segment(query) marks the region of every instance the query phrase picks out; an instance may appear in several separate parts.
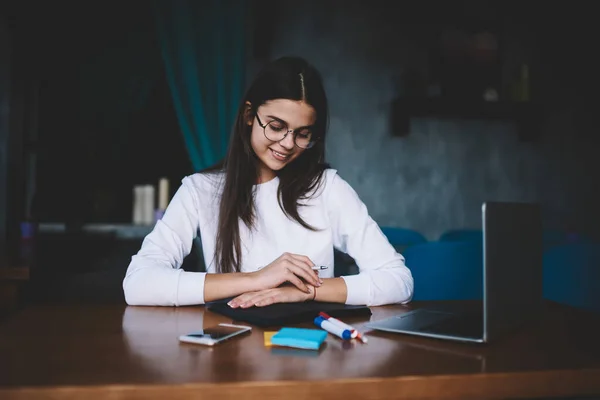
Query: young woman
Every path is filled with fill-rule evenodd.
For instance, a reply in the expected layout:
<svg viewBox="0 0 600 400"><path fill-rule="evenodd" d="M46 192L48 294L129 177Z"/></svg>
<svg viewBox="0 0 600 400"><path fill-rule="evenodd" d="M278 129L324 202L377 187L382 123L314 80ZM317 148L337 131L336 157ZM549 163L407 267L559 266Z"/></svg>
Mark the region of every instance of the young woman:
<svg viewBox="0 0 600 400"><path fill-rule="evenodd" d="M395 251L372 218L354 190L332 169L325 164L325 138L328 119L327 100L319 73L303 59L287 57L271 62L256 78L248 90L238 113L227 154L222 164L203 172L186 177L165 212L130 263L123 282L125 298L129 305L165 305L174 306L200 304L218 299L233 298L228 304L232 307L258 307L280 302L324 301L351 304L377 305L409 302L413 293L413 278L401 255ZM201 237L207 273L189 272L180 269L198 233ZM360 274L334 278L334 247L355 258Z"/></svg>

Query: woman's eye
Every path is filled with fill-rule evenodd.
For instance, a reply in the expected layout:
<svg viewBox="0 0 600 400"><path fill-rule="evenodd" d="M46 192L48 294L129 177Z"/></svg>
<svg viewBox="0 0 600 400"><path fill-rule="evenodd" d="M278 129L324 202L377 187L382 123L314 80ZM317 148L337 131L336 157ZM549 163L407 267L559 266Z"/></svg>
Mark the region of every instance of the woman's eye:
<svg viewBox="0 0 600 400"><path fill-rule="evenodd" d="M311 137L312 133L312 132L308 130L304 130L299 132L298 132L297 136L298 136L302 138L307 138L307 139Z"/></svg>
<svg viewBox="0 0 600 400"><path fill-rule="evenodd" d="M284 125L272 123L270 126L274 131L281 131L285 129Z"/></svg>

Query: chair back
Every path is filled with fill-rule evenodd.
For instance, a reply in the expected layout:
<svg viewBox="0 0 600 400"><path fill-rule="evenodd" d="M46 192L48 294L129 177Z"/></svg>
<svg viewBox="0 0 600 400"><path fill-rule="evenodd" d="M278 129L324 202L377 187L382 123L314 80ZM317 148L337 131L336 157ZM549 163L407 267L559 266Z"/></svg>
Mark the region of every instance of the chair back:
<svg viewBox="0 0 600 400"><path fill-rule="evenodd" d="M588 242L589 243L573 243L556 246L545 251L543 257L543 288L544 298L576 307L600 312L600 244Z"/></svg>
<svg viewBox="0 0 600 400"><path fill-rule="evenodd" d="M430 242L409 247L403 254L406 260L407 267L411 270L415 284L413 300L467 300L483 298L483 253L481 243L474 241L459 242L450 241L448 242Z"/></svg>
<svg viewBox="0 0 600 400"><path fill-rule="evenodd" d="M574 232L561 231L553 230L544 230L542 234L543 246L545 250L549 250L550 248L567 244L572 243L589 243L594 241L592 239L585 235Z"/></svg>
<svg viewBox="0 0 600 400"><path fill-rule="evenodd" d="M427 239L420 233L416 231L410 229L394 227L381 227L382 231L392 246L396 247L399 246L403 247L410 246L427 242Z"/></svg>
<svg viewBox="0 0 600 400"><path fill-rule="evenodd" d="M457 241L477 241L481 242L483 239L483 231L474 229L458 229L446 231L442 234L439 239L440 242Z"/></svg>

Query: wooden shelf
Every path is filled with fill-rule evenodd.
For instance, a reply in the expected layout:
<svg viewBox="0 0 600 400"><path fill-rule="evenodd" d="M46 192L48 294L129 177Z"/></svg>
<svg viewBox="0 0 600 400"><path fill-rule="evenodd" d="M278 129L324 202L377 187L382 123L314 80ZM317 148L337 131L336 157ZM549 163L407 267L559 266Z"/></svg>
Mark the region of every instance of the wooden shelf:
<svg viewBox="0 0 600 400"><path fill-rule="evenodd" d="M441 98L417 98L413 99L397 99L392 102L392 135L402 137L410 134L410 122L412 118L433 118L478 120L503 120L515 122L520 139L526 141L535 139L538 135L538 116L537 107L529 102L495 102L460 100L453 100Z"/></svg>
<svg viewBox="0 0 600 400"><path fill-rule="evenodd" d="M19 267L0 267L0 281L28 281L30 276L29 267L23 266Z"/></svg>
<svg viewBox="0 0 600 400"><path fill-rule="evenodd" d="M29 282L30 276L30 269L26 266L14 266L10 267L0 266L0 318L18 307L21 297L21 288Z"/></svg>
<svg viewBox="0 0 600 400"><path fill-rule="evenodd" d="M138 225L130 224L108 223L89 223L81 226L81 232L91 234L113 234L118 239L144 239L152 230L155 225ZM40 233L53 234L61 234L67 232L66 225L63 223L40 223L39 228L38 227Z"/></svg>

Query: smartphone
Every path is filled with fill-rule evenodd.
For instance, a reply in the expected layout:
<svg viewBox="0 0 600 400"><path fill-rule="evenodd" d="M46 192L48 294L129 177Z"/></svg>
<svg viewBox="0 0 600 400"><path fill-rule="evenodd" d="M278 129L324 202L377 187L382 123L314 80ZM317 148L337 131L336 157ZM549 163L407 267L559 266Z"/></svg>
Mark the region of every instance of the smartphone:
<svg viewBox="0 0 600 400"><path fill-rule="evenodd" d="M210 327L198 332L193 332L179 337L180 342L182 342L206 345L211 346L215 345L230 338L250 331L252 328L248 326L237 325L222 323L216 326Z"/></svg>

